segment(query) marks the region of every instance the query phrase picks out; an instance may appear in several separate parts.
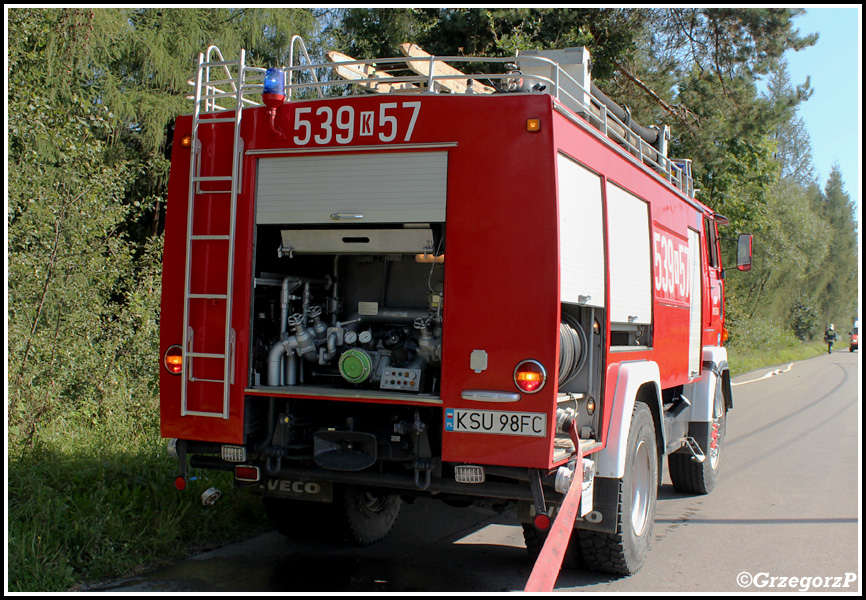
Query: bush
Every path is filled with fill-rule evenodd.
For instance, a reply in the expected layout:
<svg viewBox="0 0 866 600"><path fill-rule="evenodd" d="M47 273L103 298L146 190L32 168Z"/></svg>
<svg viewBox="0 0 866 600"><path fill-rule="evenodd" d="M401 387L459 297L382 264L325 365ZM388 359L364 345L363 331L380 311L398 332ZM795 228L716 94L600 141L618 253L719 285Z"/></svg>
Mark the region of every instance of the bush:
<svg viewBox="0 0 866 600"><path fill-rule="evenodd" d="M790 348L795 347L800 343L796 335L780 323L767 319L754 318L754 319L733 321L729 323L729 345L737 349L746 350L778 348Z"/></svg>
<svg viewBox="0 0 866 600"><path fill-rule="evenodd" d="M740 374L759 368L784 364L793 361L807 359L821 354L827 350L819 341L804 343L790 330L785 328L782 324L766 319L753 319L751 320L741 320L731 323L728 351L728 360L732 375Z"/></svg>
<svg viewBox="0 0 866 600"><path fill-rule="evenodd" d="M803 341L812 340L816 334L820 329L820 318L819 309L816 302L810 298L806 298L801 295L794 302L791 308L789 317L791 327L798 338Z"/></svg>

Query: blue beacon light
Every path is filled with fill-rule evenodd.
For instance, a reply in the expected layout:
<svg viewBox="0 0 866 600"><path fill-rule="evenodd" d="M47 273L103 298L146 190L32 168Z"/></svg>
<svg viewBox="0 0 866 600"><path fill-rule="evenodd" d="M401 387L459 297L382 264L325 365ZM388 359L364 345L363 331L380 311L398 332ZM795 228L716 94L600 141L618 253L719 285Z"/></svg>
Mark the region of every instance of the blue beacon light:
<svg viewBox="0 0 866 600"><path fill-rule="evenodd" d="M283 70L278 68L270 68L266 70L263 89L263 95L267 94L284 95L285 93L285 74Z"/></svg>

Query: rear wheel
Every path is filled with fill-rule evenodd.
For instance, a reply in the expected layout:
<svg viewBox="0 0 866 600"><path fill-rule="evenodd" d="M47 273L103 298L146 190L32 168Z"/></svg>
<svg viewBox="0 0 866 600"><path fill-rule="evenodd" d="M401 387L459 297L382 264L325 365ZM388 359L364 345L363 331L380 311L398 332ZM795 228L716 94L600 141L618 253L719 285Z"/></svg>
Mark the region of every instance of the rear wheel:
<svg viewBox="0 0 866 600"><path fill-rule="evenodd" d="M299 540L346 541L355 545L369 545L382 539L389 533L397 519L402 502L399 496L352 486L335 486L333 502L324 503L320 502L301 501L270 497L263 498L265 512L274 528L283 535Z"/></svg>
<svg viewBox="0 0 866 600"><path fill-rule="evenodd" d="M544 531L537 528L532 524L522 523L523 535L527 550L534 563L537 559L546 540L549 530ZM577 533L575 530L570 537L567 549L563 559L563 567L569 568L580 569L584 566L577 539Z"/></svg>
<svg viewBox="0 0 866 600"><path fill-rule="evenodd" d="M343 491L342 496L343 520L345 537L351 543L357 545L368 545L383 539L391 530L398 517L402 503L399 495L352 486L347 486Z"/></svg>
<svg viewBox="0 0 866 600"><path fill-rule="evenodd" d="M594 570L623 575L632 575L641 568L648 550L653 528L659 480L658 457L655 428L650 410L646 404L637 402L634 409L629 434L624 477L618 483L618 501L616 530L614 534L585 530L576 530L581 555L586 566Z"/></svg>

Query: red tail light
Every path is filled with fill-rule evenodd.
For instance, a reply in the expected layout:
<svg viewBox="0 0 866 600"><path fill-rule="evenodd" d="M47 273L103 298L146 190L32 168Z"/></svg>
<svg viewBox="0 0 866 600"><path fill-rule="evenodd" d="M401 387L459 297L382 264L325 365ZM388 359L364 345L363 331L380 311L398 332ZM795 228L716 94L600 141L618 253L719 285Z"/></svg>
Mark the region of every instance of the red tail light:
<svg viewBox="0 0 866 600"><path fill-rule="evenodd" d="M235 478L240 481L251 482L255 482L260 480L260 472L259 467L247 465L237 465L235 468Z"/></svg>
<svg viewBox="0 0 866 600"><path fill-rule="evenodd" d="M542 531L546 531L550 528L551 522L550 517L545 514L539 514L534 517L533 522L536 528Z"/></svg>
<svg viewBox="0 0 866 600"><path fill-rule="evenodd" d="M183 367L183 354L181 346L177 345L173 345L167 350L164 357L164 365L169 372L173 374L181 374Z"/></svg>
<svg viewBox="0 0 866 600"><path fill-rule="evenodd" d="M544 385L546 381L546 371L539 361L531 360L524 360L519 363L515 369L514 374L514 381L516 385L522 392L531 394L539 391Z"/></svg>

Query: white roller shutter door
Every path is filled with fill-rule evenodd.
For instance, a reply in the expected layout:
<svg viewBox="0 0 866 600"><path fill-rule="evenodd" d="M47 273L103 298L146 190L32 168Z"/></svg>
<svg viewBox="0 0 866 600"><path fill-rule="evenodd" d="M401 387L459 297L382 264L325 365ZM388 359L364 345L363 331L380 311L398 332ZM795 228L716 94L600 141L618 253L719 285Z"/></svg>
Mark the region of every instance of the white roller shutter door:
<svg viewBox="0 0 866 600"><path fill-rule="evenodd" d="M650 255L650 235L648 206L645 201L610 183L607 187L607 214L609 249L610 287L610 320L614 323L650 324L652 317L652 275Z"/></svg>
<svg viewBox="0 0 866 600"><path fill-rule="evenodd" d="M598 307L603 307L605 298L604 251L602 209L602 189L600 176L560 154L557 163L559 204L560 284L562 302Z"/></svg>
<svg viewBox="0 0 866 600"><path fill-rule="evenodd" d="M379 223L444 222L447 185L447 152L386 153L262 158L258 161L256 224L302 224L346 222Z"/></svg>

